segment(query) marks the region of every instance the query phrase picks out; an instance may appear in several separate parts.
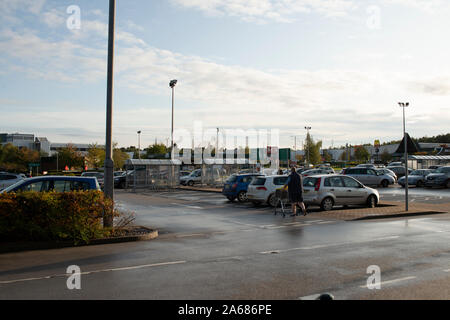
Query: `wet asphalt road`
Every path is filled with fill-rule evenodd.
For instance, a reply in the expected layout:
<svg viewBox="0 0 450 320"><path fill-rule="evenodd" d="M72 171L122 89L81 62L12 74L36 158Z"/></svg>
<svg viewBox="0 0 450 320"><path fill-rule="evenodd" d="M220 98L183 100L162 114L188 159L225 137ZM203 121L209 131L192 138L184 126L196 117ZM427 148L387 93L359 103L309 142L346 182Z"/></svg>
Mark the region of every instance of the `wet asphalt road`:
<svg viewBox="0 0 450 320"><path fill-rule="evenodd" d="M160 232L160 238L149 241L5 254L0 255L0 299L289 299L310 298L321 292L330 292L338 299L450 299L450 214L424 218L347 222L314 218L314 213L306 217L288 217L274 216L272 209L266 207L254 208L248 204L230 203L219 194L186 191L152 194L135 194L117 190L116 197L122 208L136 212L136 224L156 227ZM82 290L67 290L65 269L70 265L78 265L83 273L81 277ZM428 194L417 190L411 196L420 202L437 201L450 204L449 189ZM381 290L367 290L367 269L372 264L381 268ZM382 198L391 201L390 197L398 197L396 187L380 190Z"/></svg>

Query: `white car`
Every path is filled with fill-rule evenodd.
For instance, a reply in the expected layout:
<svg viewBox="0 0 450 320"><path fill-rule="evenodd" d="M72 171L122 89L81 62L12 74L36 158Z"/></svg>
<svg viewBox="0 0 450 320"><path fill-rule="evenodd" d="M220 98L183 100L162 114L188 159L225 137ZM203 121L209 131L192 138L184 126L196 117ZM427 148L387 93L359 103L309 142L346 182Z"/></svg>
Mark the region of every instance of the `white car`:
<svg viewBox="0 0 450 320"><path fill-rule="evenodd" d="M266 203L274 207L277 205L278 201L275 197L275 193L276 189L283 187L287 181L288 177L287 175L274 175L272 176L260 176L253 179L252 183L248 186L247 193L247 197L249 201L256 205L262 203Z"/></svg>
<svg viewBox="0 0 450 320"><path fill-rule="evenodd" d="M196 183L201 183L202 181L202 176L201 178L202 171L201 169L197 169L193 171L188 175L180 177L180 184L185 185L192 186Z"/></svg>
<svg viewBox="0 0 450 320"><path fill-rule="evenodd" d="M27 177L23 174L16 174L4 172L0 173L0 190L10 186L20 181L25 179Z"/></svg>

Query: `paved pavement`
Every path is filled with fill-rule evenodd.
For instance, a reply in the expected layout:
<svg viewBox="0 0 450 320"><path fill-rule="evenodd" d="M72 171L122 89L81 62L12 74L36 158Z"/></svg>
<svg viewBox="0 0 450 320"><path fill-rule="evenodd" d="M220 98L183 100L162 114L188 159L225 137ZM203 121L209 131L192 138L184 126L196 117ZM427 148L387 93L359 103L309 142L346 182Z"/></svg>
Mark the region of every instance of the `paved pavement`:
<svg viewBox="0 0 450 320"><path fill-rule="evenodd" d="M344 221L328 218L318 218L318 211L306 217L288 217L274 216L271 208L253 208L244 204L230 203L219 194L201 193L192 191L139 194L116 191L116 199L124 209L136 212L136 223L159 228L161 237L151 241L4 254L0 254L0 299L240 299L289 299L310 298L321 292L330 292L338 299L450 299L450 214L416 218L367 221ZM66 267L77 264L81 269L81 290L68 290L66 284ZM369 290L366 285L369 275L366 268L376 264L381 270L381 290Z"/></svg>

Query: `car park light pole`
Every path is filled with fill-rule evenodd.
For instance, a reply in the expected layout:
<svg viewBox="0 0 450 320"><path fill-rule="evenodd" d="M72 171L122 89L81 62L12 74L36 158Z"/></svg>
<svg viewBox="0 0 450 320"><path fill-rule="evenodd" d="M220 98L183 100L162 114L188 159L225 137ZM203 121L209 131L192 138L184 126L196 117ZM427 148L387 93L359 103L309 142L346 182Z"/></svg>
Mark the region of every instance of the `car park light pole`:
<svg viewBox="0 0 450 320"><path fill-rule="evenodd" d="M138 137L138 159L139 159L141 158L140 153L140 139L141 131L139 131L141 130L137 131Z"/></svg>
<svg viewBox="0 0 450 320"><path fill-rule="evenodd" d="M114 168L112 144L112 125L113 103L113 76L114 54L114 39L115 17L115 0L109 0L109 20L108 43L108 53L107 76L107 100L106 123L106 134L105 157L105 161L104 165L105 169L104 182L104 190L105 196L113 201L114 195L114 183L113 170ZM113 227L113 219L112 215L104 215L103 222L104 227Z"/></svg>
<svg viewBox="0 0 450 320"><path fill-rule="evenodd" d="M174 88L177 82L175 79L170 81L169 86L172 90L172 110L171 129L171 160L175 159L174 158L174 143L173 139L174 121Z"/></svg>
<svg viewBox="0 0 450 320"><path fill-rule="evenodd" d="M402 102L398 102L399 106L403 108L403 127L404 145L404 149L405 169L405 211L408 211L408 161L407 142L405 124L405 107L409 107L409 102L404 103Z"/></svg>

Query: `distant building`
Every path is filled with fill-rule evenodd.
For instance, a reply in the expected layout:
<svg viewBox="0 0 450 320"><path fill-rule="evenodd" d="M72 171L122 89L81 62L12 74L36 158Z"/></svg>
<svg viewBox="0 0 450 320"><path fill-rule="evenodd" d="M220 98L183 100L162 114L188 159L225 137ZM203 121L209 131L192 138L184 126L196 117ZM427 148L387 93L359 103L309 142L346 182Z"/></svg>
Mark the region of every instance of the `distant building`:
<svg viewBox="0 0 450 320"><path fill-rule="evenodd" d="M2 133L0 136L0 144L4 145L7 144L11 144L19 148L26 148L40 152L50 154L50 143L47 138L43 137L35 137L34 134L26 134L16 133L10 134L6 133Z"/></svg>

